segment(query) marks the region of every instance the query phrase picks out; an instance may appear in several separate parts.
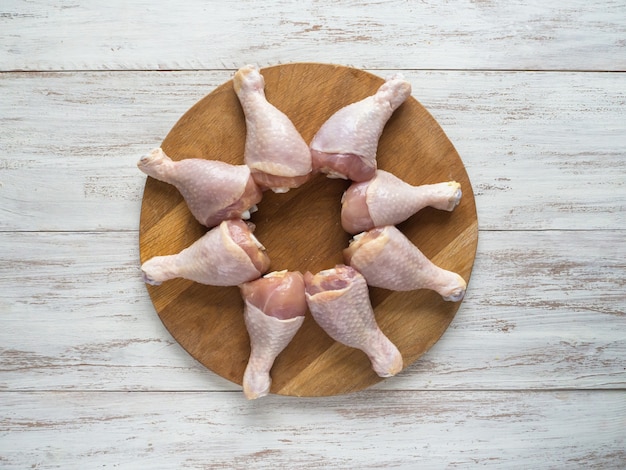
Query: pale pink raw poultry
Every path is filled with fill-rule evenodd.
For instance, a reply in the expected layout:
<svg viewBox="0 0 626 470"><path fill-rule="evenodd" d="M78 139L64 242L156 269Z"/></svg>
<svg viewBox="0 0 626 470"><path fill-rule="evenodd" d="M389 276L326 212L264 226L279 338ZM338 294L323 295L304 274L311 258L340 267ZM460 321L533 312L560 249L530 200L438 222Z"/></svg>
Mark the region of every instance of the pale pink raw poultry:
<svg viewBox="0 0 626 470"><path fill-rule="evenodd" d="M379 139L387 122L393 113L411 94L411 85L399 74L391 77L381 86L375 94L364 99L346 106L335 113L323 124L310 143L314 171L320 171L330 177L348 179L359 182L368 180L373 176L377 166L376 158Z"/></svg>
<svg viewBox="0 0 626 470"><path fill-rule="evenodd" d="M305 297L304 282L302 274L298 272L279 271L270 273L261 278L241 285L240 289L245 303L244 310L244 319L250 339L251 351L248 363L243 376L243 392L247 399L254 399L265 396L269 393L271 382L270 371L276 358L285 348L295 335L303 322L307 307Z"/></svg>
<svg viewBox="0 0 626 470"><path fill-rule="evenodd" d="M385 225L395 225L405 220L426 206L430 206L437 209L451 211L459 204L462 194L459 183L454 181L416 186L410 185L394 175L383 170L377 170L374 178L368 181L359 183L353 183L344 194L342 201L341 219L343 228L349 233L354 234Z"/></svg>
<svg viewBox="0 0 626 470"><path fill-rule="evenodd" d="M314 319L331 338L345 345L362 350L369 357L373 369L379 376L384 377L395 375L402 369L403 363L401 354L395 345L386 337L377 324L370 301L368 287L362 275L349 266L338 265L334 268L322 271L314 275L308 272L305 274L306 296L308 306Z"/></svg>
<svg viewBox="0 0 626 470"><path fill-rule="evenodd" d="M442 269L433 263L399 230L393 226L385 226L368 231L355 236L348 248L344 250L344 256L346 263L361 272L367 281L368 285L398 291L408 291L420 289L428 289L436 291L447 301L458 301L463 298L466 288L466 282L459 274Z"/></svg>
<svg viewBox="0 0 626 470"><path fill-rule="evenodd" d="M138 162L139 169L148 175L158 180L174 185L184 198L191 213L200 223L208 227L212 227L227 219L234 218L250 218L250 212L256 210L256 204L262 199L262 193L251 176L249 168L245 165L232 165L225 162L193 158L174 161L169 158L161 148L156 148Z"/></svg>
<svg viewBox="0 0 626 470"><path fill-rule="evenodd" d="M269 269L270 261L264 248L254 236L248 225L240 219L234 219L223 222L209 231L194 243L177 254L164 256L156 256L143 263L141 267L144 281L152 285L159 285L163 282L175 278L183 278L203 284L218 286L236 286L259 277Z"/></svg>
<svg viewBox="0 0 626 470"><path fill-rule="evenodd" d="M284 192L301 185L309 179L312 169L311 154L307 145L289 118L281 111L267 101L264 90L265 84L263 77L255 66L249 65L238 70L233 79L233 85L244 112L246 125L246 135L244 161L250 168L256 183L264 189L270 189L276 192Z"/></svg>

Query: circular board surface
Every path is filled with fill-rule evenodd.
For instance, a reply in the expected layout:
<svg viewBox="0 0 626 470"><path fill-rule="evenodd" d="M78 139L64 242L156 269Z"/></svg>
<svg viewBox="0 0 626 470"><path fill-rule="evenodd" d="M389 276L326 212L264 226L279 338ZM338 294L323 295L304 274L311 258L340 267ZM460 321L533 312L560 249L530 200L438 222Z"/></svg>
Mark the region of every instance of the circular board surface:
<svg viewBox="0 0 626 470"><path fill-rule="evenodd" d="M378 146L378 167L391 172L413 185L427 184L455 180L461 184L463 195L460 205L452 212L425 209L397 226L425 255L442 268L457 272L468 282L476 252L478 229L474 197L469 179L459 155L436 121L412 96L395 111L386 126ZM266 191L251 220L256 226L255 235L266 248L271 261L270 271L289 270L317 272L343 262L342 252L352 237L342 230L340 222L341 197L351 182L317 175L304 185L281 195ZM206 286L182 279L174 279L157 286L146 286L153 304L164 325L185 350L206 367L225 378L240 385L250 352L249 339L243 319L243 302L238 288ZM295 63L260 69L265 79L267 100L290 118L306 142L310 141L324 121L340 108L374 93L385 80L362 70L327 64ZM308 312L305 321L291 343L277 358L272 369L272 393L296 396L327 396L358 391L383 380L372 371L369 360L363 352L336 343L313 320ZM172 159L201 158L220 160L233 164L242 164L246 131L244 116L230 80L221 85L186 112L165 138L161 147ZM370 297L377 321L383 331L402 353L405 367L414 362L440 338L452 320L461 303L445 302L433 291L394 292L378 288L370 288ZM178 253L208 231L193 218L175 187L148 177L143 196L140 225L140 254L142 263L154 256Z"/></svg>

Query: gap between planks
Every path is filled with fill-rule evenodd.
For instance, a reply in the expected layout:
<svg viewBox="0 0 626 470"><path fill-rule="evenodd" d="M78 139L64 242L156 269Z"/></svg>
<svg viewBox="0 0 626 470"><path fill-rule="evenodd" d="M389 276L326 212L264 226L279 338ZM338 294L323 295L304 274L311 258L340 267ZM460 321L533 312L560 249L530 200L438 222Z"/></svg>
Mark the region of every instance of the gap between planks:
<svg viewBox="0 0 626 470"><path fill-rule="evenodd" d="M379 68L367 67L358 69L370 72L425 72L458 73L466 72L485 73L540 73L544 74L557 73L606 74L604 73L619 74L626 73L626 70L618 69L607 69L603 70L587 69L522 69L500 68L386 68L388 67ZM238 70L235 68L186 68L146 69L139 68L117 69L105 69L43 69L39 70L21 69L16 69L0 70L0 74L60 74L99 73L149 73L153 72L158 73L188 73L205 72L209 73L224 72L232 72L233 74ZM278 63L261 67L265 68L277 65L285 65L289 63ZM357 68L348 65L346 67Z"/></svg>
<svg viewBox="0 0 626 470"><path fill-rule="evenodd" d="M476 393L481 394L487 393L518 394L536 393L551 394L562 392L587 393L622 393L626 391L626 387L620 388L606 388L556 387L554 388L520 388L516 389L498 388L419 388L411 389L407 388L383 389L369 388L356 392L325 397L303 397L273 394L271 396L288 400L300 399L314 401L332 398L347 398L362 395L378 394L382 395L414 393L438 393L442 392L454 394ZM13 394L34 395L51 393L60 394L175 394L231 394L242 395L241 389L231 390L187 390L165 389L153 390L111 389L43 389L39 390L17 388L0 390L0 394Z"/></svg>

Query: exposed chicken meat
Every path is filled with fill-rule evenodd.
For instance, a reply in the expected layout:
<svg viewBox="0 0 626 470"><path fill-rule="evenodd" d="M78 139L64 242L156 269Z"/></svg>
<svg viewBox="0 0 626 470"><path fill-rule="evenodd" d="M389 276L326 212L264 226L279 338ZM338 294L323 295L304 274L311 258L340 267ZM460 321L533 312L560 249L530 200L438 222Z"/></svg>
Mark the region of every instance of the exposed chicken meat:
<svg viewBox="0 0 626 470"><path fill-rule="evenodd" d="M169 158L161 148L156 148L140 159L137 165L139 169L148 175L158 180L174 185L184 198L191 213L200 223L208 227L212 227L227 219L234 218L242 218L247 219L256 208L256 204L261 201L262 193L251 176L249 168L245 165L232 165L219 161L192 158L174 161Z"/></svg>
<svg viewBox="0 0 626 470"><path fill-rule="evenodd" d="M163 282L175 278L183 278L203 284L218 286L235 286L260 277L269 267L270 261L263 247L253 235L248 225L241 220L232 219L224 222L210 230L194 243L177 254L164 256L156 256L143 263L141 267L144 281L152 285L159 285Z"/></svg>
<svg viewBox="0 0 626 470"><path fill-rule="evenodd" d="M370 301L368 287L362 275L349 266L339 265L332 269L322 271L315 275L308 272L305 274L306 296L308 306L314 319L327 334L335 340L348 346L362 350L369 357L374 371L383 378L397 374L403 367L402 357L396 346L386 337L377 324Z"/></svg>
<svg viewBox="0 0 626 470"><path fill-rule="evenodd" d="M452 211L459 203L462 194L459 183L453 181L427 185L413 186L390 173L383 170L377 170L374 178L369 181L358 183L353 183L344 194L342 201L341 219L343 228L349 233L354 234L385 225L395 225L405 220L423 208L429 206L443 210Z"/></svg>
<svg viewBox="0 0 626 470"><path fill-rule="evenodd" d="M249 360L243 376L243 393L249 399L253 399L268 395L271 384L270 371L276 358L290 342L302 324L306 310L306 303L303 276L298 272L279 271L270 273L259 279L241 285L241 292L245 303L244 312L245 323L250 338L251 352Z"/></svg>
<svg viewBox="0 0 626 470"><path fill-rule="evenodd" d="M375 94L345 107L336 112L323 124L314 137L310 145L314 171L320 171L330 177L349 179L359 182L368 180L373 177L377 167L376 158L378 142L385 125L395 110L407 99L411 92L411 85L399 74L391 77L381 86Z"/></svg>
<svg viewBox="0 0 626 470"><path fill-rule="evenodd" d="M365 278L370 286L380 287L396 291L407 291L421 289L428 289L436 291L447 301L458 301L463 298L466 288L466 282L459 274L442 269L433 263L399 230L393 226L386 226L371 230L355 236L348 248L344 250L344 258L346 263L358 270Z"/></svg>
<svg viewBox="0 0 626 470"><path fill-rule="evenodd" d="M312 167L310 150L293 124L287 116L266 100L264 89L265 85L264 79L255 66L249 65L238 70L233 79L234 89L239 99L245 116L246 126L246 138L244 156L245 163L248 165L257 184L264 189L271 189L276 192L284 192L301 185L310 178Z"/></svg>

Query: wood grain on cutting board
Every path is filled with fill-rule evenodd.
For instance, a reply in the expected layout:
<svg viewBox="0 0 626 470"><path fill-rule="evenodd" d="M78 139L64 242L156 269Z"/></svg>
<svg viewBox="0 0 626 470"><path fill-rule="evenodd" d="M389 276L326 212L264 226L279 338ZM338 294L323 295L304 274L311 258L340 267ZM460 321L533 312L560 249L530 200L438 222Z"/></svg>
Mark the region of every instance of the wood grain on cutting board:
<svg viewBox="0 0 626 470"><path fill-rule="evenodd" d="M476 250L478 232L476 209L471 185L461 159L442 129L418 101L411 97L392 115L385 128L378 147L378 167L390 171L413 185L455 180L461 183L464 198L452 213L427 208L398 226L424 254L441 267L457 272L469 280ZM266 248L271 260L270 270L292 270L317 272L342 262L342 252L352 237L343 231L340 222L341 197L350 182L317 175L306 184L285 194L266 192L251 220L256 226L255 235ZM177 278L158 286L147 286L157 313L174 338L197 360L219 375L240 384L250 351L248 335L243 320L243 305L238 288L205 286ZM324 121L340 108L374 93L385 79L357 69L326 64L298 63L262 69L267 99L290 118L307 143ZM308 317L290 344L278 357L272 370L272 393L301 396L320 396L341 394L363 389L381 380L371 369L369 360L363 352L336 343ZM184 114L162 143L163 150L173 159L204 158L242 165L246 131L243 113L230 81L216 88ZM445 302L433 291L394 292L372 287L370 295L379 326L402 353L405 366L411 364L436 342L451 322L460 304ZM140 250L142 263L153 256L177 253L207 232L190 214L181 196L173 186L148 177L143 198L140 228Z"/></svg>

